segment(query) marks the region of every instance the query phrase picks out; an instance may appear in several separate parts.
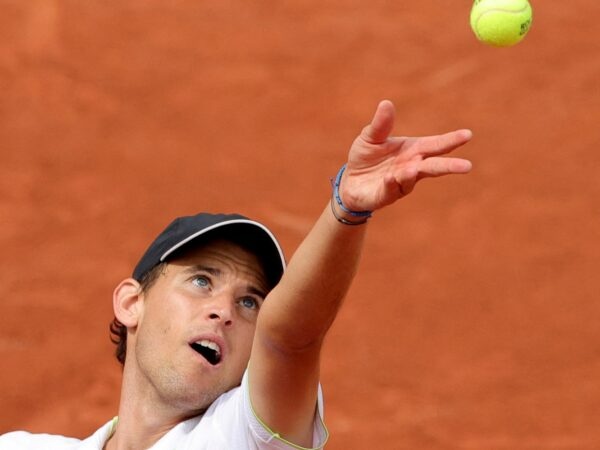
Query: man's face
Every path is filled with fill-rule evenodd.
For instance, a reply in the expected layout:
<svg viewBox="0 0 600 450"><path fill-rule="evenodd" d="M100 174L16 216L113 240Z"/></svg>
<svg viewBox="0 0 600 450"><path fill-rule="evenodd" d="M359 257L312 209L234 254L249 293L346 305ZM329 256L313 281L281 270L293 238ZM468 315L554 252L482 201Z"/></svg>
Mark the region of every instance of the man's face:
<svg viewBox="0 0 600 450"><path fill-rule="evenodd" d="M129 337L133 355L128 352L127 361L132 357L137 383L151 395L156 394L159 401L184 412L192 413L205 408L221 394L239 384L249 359L258 313L268 289L266 279L256 256L229 241L217 240L191 251L169 263L149 290L141 298L138 325Z"/></svg>

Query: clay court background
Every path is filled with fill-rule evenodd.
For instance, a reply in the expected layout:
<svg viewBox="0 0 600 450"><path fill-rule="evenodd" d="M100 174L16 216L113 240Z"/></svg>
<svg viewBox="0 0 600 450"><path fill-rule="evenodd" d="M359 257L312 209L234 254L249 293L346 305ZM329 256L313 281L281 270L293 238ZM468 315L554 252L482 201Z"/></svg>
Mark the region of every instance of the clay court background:
<svg viewBox="0 0 600 450"><path fill-rule="evenodd" d="M492 49L477 42L468 27L469 1L305 1L300 2L0 0L0 241L2 256L0 283L0 432L17 429L85 437L116 414L120 373L108 335L113 287L128 274L147 243L174 216L203 210L244 213L264 221L279 235L289 257L329 198L329 179L344 160L347 149L382 97L392 99L398 107L397 134L431 134L462 127L472 127L476 138L459 153L475 162L472 175L423 182L411 197L373 218L360 273L326 344L322 378L326 398L326 421L332 434L328 449L600 449L600 185L600 32L600 3L594 0L534 1L534 25L525 42L511 49Z"/></svg>

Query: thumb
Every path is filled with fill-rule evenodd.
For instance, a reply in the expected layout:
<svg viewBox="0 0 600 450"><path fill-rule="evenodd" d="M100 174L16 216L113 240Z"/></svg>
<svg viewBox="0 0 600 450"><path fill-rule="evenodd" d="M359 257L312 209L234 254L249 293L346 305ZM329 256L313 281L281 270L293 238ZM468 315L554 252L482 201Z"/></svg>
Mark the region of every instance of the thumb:
<svg viewBox="0 0 600 450"><path fill-rule="evenodd" d="M363 129L363 139L372 144L376 144L383 143L390 135L394 125L395 115L395 108L392 102L388 100L382 100L379 104L370 124Z"/></svg>

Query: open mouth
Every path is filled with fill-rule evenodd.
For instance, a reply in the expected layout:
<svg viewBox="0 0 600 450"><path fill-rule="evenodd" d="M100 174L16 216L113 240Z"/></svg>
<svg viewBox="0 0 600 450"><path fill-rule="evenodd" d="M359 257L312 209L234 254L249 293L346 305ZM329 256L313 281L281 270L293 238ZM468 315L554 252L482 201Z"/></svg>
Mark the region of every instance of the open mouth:
<svg viewBox="0 0 600 450"><path fill-rule="evenodd" d="M218 344L214 342L207 340L201 340L191 343L190 345L193 349L207 360L213 366L218 364L221 360L221 350Z"/></svg>

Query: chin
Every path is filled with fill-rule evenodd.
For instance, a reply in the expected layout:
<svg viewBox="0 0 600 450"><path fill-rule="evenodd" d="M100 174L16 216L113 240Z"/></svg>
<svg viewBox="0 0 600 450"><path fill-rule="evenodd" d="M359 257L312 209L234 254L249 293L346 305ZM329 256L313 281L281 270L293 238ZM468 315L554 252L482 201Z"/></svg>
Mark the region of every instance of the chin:
<svg viewBox="0 0 600 450"><path fill-rule="evenodd" d="M206 380L196 380L195 382L187 384L187 386L181 390L180 395L177 395L180 402L187 410L195 412L203 412L221 395L239 385L239 383L226 383L222 382L215 384L207 385Z"/></svg>

